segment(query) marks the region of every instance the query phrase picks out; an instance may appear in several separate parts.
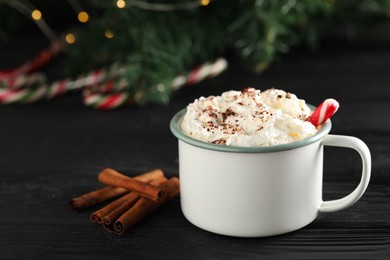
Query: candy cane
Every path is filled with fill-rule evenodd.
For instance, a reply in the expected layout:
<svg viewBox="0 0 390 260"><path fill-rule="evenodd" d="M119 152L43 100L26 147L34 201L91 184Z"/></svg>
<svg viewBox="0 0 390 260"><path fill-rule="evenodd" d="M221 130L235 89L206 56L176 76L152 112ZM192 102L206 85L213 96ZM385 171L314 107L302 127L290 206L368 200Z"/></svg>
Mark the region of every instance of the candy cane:
<svg viewBox="0 0 390 260"><path fill-rule="evenodd" d="M15 77L15 76L28 73L39 69L49 62L60 53L63 49L63 44L60 42L54 42L46 49L45 49L36 56L31 60L25 63L17 68L5 71L0 71L0 79L5 78Z"/></svg>
<svg viewBox="0 0 390 260"><path fill-rule="evenodd" d="M40 99L44 98L47 92L47 89L43 87L39 87L41 88L27 89L0 89L0 103L5 104L13 104L15 103L20 104L24 104L31 103Z"/></svg>
<svg viewBox="0 0 390 260"><path fill-rule="evenodd" d="M228 66L228 65L227 61L223 58L218 58L217 60L213 62L209 62L205 63L194 69L189 72L189 74L176 77L173 81L172 84L172 90L176 90L185 85L193 85L209 77L214 77L216 76L225 70Z"/></svg>
<svg viewBox="0 0 390 260"><path fill-rule="evenodd" d="M86 88L83 92L84 97L83 100L85 105L90 106L97 109L104 110L108 110L116 108L121 106L134 104L134 99L132 95L131 96L129 92L122 92L110 94L96 93L91 93Z"/></svg>
<svg viewBox="0 0 390 260"><path fill-rule="evenodd" d="M118 69L118 64L114 64L108 69L101 69L95 70L87 74L82 75L75 79L65 79L56 81L50 84L47 84L47 80L43 73L36 73L25 75L20 75L9 78L0 79L0 103L9 104L17 103L22 104L32 103L41 99L51 99L64 94L69 91L79 89L91 85L97 84L115 76L119 73L125 73L124 69Z"/></svg>
<svg viewBox="0 0 390 260"><path fill-rule="evenodd" d="M30 74L24 74L16 76L7 77L7 78L0 79L0 88L17 89L28 88L41 85L46 84L47 80L45 74L41 73L34 73Z"/></svg>
<svg viewBox="0 0 390 260"><path fill-rule="evenodd" d="M316 127L322 124L331 117L335 114L339 107L339 102L334 99L326 99L325 101L318 106L306 120L312 123Z"/></svg>
<svg viewBox="0 0 390 260"><path fill-rule="evenodd" d="M98 91L91 89L86 89L83 91L84 99L84 104L98 109L102 109L107 110L116 108L120 106L135 104L135 98L127 92L122 92L111 94L105 93L103 89L107 88L110 83L106 83L98 87L102 90ZM185 85L192 85L201 81L209 77L213 77L219 74L227 68L227 61L222 58L218 58L215 62L211 62L205 63L198 67L192 70L189 74L176 77L172 82L172 89L177 90L181 87ZM127 86L128 82L123 80L122 85L124 90ZM161 87L158 84L156 87L157 88Z"/></svg>
<svg viewBox="0 0 390 260"><path fill-rule="evenodd" d="M47 85L47 78L42 74L37 73L33 74L26 74L16 75L0 78L0 103L7 104L15 103L20 104L32 103L41 99L51 99L64 94L69 91L93 86L93 88L85 89L83 93L85 105L100 109L113 109L120 106L127 105L135 103L134 96L128 93L129 83L124 77L130 68L126 66L121 66L116 63L107 69L99 69L73 79L65 79L56 81ZM187 75L176 77L172 82L171 86L174 91L185 85L192 85L201 81L209 77L213 77L217 75L227 68L227 63L225 59L221 58L212 63L205 63L193 70ZM109 80L116 78L116 82ZM159 88L160 84L155 87Z"/></svg>

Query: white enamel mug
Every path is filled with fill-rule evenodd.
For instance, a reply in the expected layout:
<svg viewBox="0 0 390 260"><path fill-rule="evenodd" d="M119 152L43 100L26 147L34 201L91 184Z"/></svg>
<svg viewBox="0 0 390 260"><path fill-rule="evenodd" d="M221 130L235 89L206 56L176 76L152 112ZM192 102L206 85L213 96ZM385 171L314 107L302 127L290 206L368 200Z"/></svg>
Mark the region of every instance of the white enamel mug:
<svg viewBox="0 0 390 260"><path fill-rule="evenodd" d="M180 124L185 112L185 108L172 118L170 125L171 132L178 138L179 148L179 167L181 207L184 215L190 222L202 229L219 234L240 237L258 237L282 234L299 229L309 224L322 212L331 212L344 209L355 203L364 193L368 185L371 172L371 157L369 149L361 140L354 137L329 134L331 127L331 120L327 121L316 135L306 139L286 144L263 147L248 147L224 146L203 142L187 136L180 130ZM322 201L323 171L323 152L324 146L335 146L355 149L360 155L362 160L362 173L360 182L354 191L341 199L326 201Z"/></svg>

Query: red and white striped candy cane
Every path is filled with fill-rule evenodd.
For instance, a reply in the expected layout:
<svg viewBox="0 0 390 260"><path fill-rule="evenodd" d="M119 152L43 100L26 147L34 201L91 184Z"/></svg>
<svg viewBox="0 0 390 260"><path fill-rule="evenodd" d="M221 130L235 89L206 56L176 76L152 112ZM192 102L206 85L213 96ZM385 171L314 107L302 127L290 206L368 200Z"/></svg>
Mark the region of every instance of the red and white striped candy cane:
<svg viewBox="0 0 390 260"><path fill-rule="evenodd" d="M197 67L192 70L186 75L179 76L174 79L172 83L172 90L176 90L185 85L189 85L187 86L193 85L207 78L214 77L218 75L225 70L228 66L228 65L227 61L223 58L219 58L212 62L208 62L201 65Z"/></svg>
<svg viewBox="0 0 390 260"><path fill-rule="evenodd" d="M84 97L83 100L85 105L98 109L103 110L109 110L123 106L128 105L134 104L135 101L133 96L128 92L122 91L122 92L107 94L101 93L97 93L89 92L88 89L84 89L83 93Z"/></svg>
<svg viewBox="0 0 390 260"><path fill-rule="evenodd" d="M322 124L331 117L335 114L339 107L339 102L334 99L329 98L331 99L327 99L318 106L306 120L310 122L316 127Z"/></svg>
<svg viewBox="0 0 390 260"><path fill-rule="evenodd" d="M41 99L45 97L47 92L47 88L43 87L38 87L40 88L26 89L0 89L0 103L5 104L27 104Z"/></svg>
<svg viewBox="0 0 390 260"><path fill-rule="evenodd" d="M60 54L64 47L62 43L60 42L53 42L50 46L39 53L39 54L29 61L14 69L12 69L4 71L0 71L0 80L6 78L14 77L22 74L26 74L36 70L38 70L51 61L57 56Z"/></svg>
<svg viewBox="0 0 390 260"><path fill-rule="evenodd" d="M84 97L84 104L95 108L105 110L114 109L121 106L134 104L135 100L134 95L132 95L127 91L120 91L116 93L112 93L103 90L109 88L112 83L108 82L97 87L101 90L94 88L84 89L83 93ZM176 77L172 82L172 89L177 90L181 87L185 85L192 85L197 83L207 78L216 76L227 68L227 62L224 58L220 58L213 62L209 62L205 63L198 67L190 71L190 73L186 75ZM129 87L127 81L119 81L117 89L122 84L122 89ZM156 86L157 89L161 86Z"/></svg>
<svg viewBox="0 0 390 260"><path fill-rule="evenodd" d="M128 92L129 85L127 81L123 76L127 74L130 68L126 66L121 66L115 63L108 69L101 69L93 71L85 75L82 75L75 79L65 79L56 81L47 85L47 80L44 74L40 73L28 74L8 74L7 77L0 78L0 103L5 104L26 104L45 99L51 99L64 94L69 91L89 87L83 91L85 105L100 109L113 109L118 107L135 103L134 96ZM227 68L227 63L225 59L221 58L214 62L205 63L184 76L180 76L174 79L171 86L172 90L176 90L185 85L192 85L201 81L209 77L213 77L217 75ZM159 83L156 88L161 87Z"/></svg>
<svg viewBox="0 0 390 260"><path fill-rule="evenodd" d="M69 91L80 89L84 87L100 83L111 77L115 77L117 73L124 73L123 70L118 69L118 64L114 64L108 69L101 69L95 70L87 74L82 75L75 79L64 79L52 82L51 84L47 84L47 80L45 75L41 73L26 74L0 79L0 103L5 104L26 104L45 99L51 99L64 94Z"/></svg>
<svg viewBox="0 0 390 260"><path fill-rule="evenodd" d="M42 84L40 84L26 88L0 88L0 104L27 104L32 103L39 100L47 99L51 99L57 97L66 93L74 83L74 82L67 80L60 80L52 83L48 85L46 82L42 82Z"/></svg>
<svg viewBox="0 0 390 260"><path fill-rule="evenodd" d="M17 89L25 88L27 87L31 87L44 84L46 83L46 76L42 73L33 73L31 74L14 75L0 79L0 88Z"/></svg>

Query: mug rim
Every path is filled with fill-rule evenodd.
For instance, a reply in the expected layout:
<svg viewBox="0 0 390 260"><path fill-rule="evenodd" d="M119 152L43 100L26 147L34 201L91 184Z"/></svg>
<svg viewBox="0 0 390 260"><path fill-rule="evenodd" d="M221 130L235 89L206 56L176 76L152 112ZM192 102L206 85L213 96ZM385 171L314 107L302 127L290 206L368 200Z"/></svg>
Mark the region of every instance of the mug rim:
<svg viewBox="0 0 390 260"><path fill-rule="evenodd" d="M243 146L223 145L215 144L195 139L183 133L180 128L180 124L185 114L187 109L185 108L178 112L174 115L170 122L170 129L173 135L177 137L180 140L186 143L197 147L216 151L225 152L248 153L269 153L274 152L285 151L294 149L306 146L316 142L322 139L330 132L332 125L330 118L324 123L319 131L314 135L304 139L287 143L268 146ZM308 105L313 111L315 108L314 106Z"/></svg>

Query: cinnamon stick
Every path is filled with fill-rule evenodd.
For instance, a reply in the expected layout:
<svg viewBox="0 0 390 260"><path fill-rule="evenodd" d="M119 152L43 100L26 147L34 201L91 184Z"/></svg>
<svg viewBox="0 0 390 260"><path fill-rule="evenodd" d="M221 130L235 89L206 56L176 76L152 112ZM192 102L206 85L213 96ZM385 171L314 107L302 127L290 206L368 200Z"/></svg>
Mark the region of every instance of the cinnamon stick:
<svg viewBox="0 0 390 260"><path fill-rule="evenodd" d="M102 213L98 213L100 222L96 221L100 224L102 224L105 229L110 232L114 232L113 225L113 224L118 217L118 215L120 216L123 212L124 211L125 212L135 204L141 197L142 196L135 192L131 192L121 197L124 199L117 205L113 205L109 212L107 209L107 212ZM103 216L105 217L100 217Z"/></svg>
<svg viewBox="0 0 390 260"><path fill-rule="evenodd" d="M173 177L159 186L162 189L166 190L166 195L162 199L157 202L147 198L142 197L128 210L121 216L118 219L113 225L114 233L120 235L150 214L164 204L176 196L178 196L180 191L179 186L179 178Z"/></svg>
<svg viewBox="0 0 390 260"><path fill-rule="evenodd" d="M90 218L92 222L96 222L99 224L103 224L103 219L107 214L113 210L118 207L125 202L135 195L139 196L137 195L139 194L132 192L130 192L108 204L102 208L94 212L90 215Z"/></svg>
<svg viewBox="0 0 390 260"><path fill-rule="evenodd" d="M99 189L79 196L72 199L69 203L69 204L74 211L79 211L85 208L96 205L100 203L119 196L124 194L128 192L126 189L118 187L106 187Z"/></svg>
<svg viewBox="0 0 390 260"><path fill-rule="evenodd" d="M146 183L135 178L131 178L117 172L113 170L105 170L98 174L98 180L103 183L110 186L125 188L125 189L137 192L142 196L150 199L156 201L163 199L165 195L164 190L156 186Z"/></svg>
<svg viewBox="0 0 390 260"><path fill-rule="evenodd" d="M105 187L79 196L72 199L69 203L70 207L75 211L79 211L85 208L96 205L100 203L119 196L130 191L122 187ZM165 176L161 169L157 169L152 171L133 177L139 181L148 182L161 177ZM102 172L117 172L114 170L109 168L105 168Z"/></svg>
<svg viewBox="0 0 390 260"><path fill-rule="evenodd" d="M130 192L130 193L122 197L126 197L121 204L115 207L111 208L109 212L106 213L103 219L103 223L105 226L109 226L113 224L115 220L117 220L120 216L134 205L141 197L138 193L134 192ZM160 179L153 180L150 184L157 186L167 181L167 179L165 178L158 178Z"/></svg>

